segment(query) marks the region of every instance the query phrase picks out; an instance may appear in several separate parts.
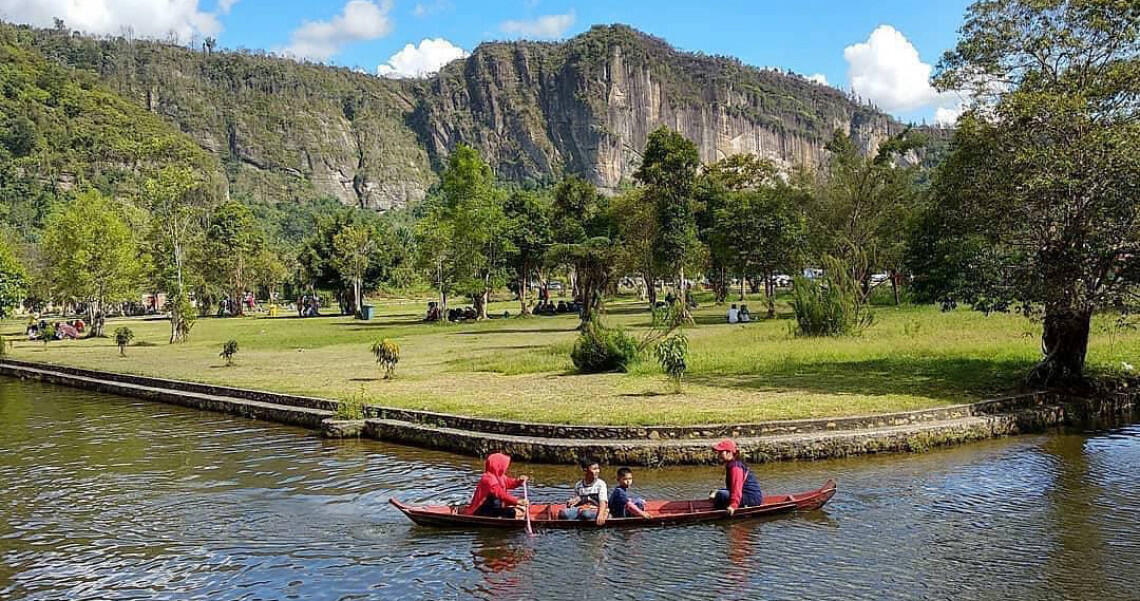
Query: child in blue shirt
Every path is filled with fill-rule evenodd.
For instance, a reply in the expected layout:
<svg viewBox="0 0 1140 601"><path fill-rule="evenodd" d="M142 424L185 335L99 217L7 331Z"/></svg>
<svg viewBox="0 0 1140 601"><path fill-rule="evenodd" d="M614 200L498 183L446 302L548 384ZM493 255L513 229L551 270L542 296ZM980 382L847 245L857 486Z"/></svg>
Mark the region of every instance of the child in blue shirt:
<svg viewBox="0 0 1140 601"><path fill-rule="evenodd" d="M609 509L611 517L620 518L631 517L650 518L651 516L645 509L645 501L640 498L632 497L629 489L632 484L633 478L632 470L627 467L617 469L617 485L609 497Z"/></svg>

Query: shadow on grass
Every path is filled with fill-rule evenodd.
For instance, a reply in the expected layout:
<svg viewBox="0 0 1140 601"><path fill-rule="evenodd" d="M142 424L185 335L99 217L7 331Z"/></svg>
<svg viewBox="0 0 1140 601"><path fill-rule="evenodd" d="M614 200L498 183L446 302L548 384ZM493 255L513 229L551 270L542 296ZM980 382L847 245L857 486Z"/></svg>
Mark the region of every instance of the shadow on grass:
<svg viewBox="0 0 1140 601"><path fill-rule="evenodd" d="M639 393L624 393L618 396L625 397L631 397L646 398L662 396L667 396L669 394L655 391L646 391Z"/></svg>
<svg viewBox="0 0 1140 601"><path fill-rule="evenodd" d="M860 395L917 395L935 399L960 400L1011 393L1023 390L1023 379L1034 364L1032 360L992 360L954 357L946 358L883 359L843 362L784 362L763 373L708 375L694 375L688 378L691 382L708 386L751 391L806 391L822 393Z"/></svg>
<svg viewBox="0 0 1140 601"><path fill-rule="evenodd" d="M427 325L429 324L418 319L409 319L407 320L370 320L372 321L357 320L346 322L335 323L334 326L339 327L348 327L355 331L366 331L389 328L402 327L408 327L422 324Z"/></svg>
<svg viewBox="0 0 1140 601"><path fill-rule="evenodd" d="M349 378L348 381L353 382L373 382L380 381L380 378L366 377L361 378Z"/></svg>
<svg viewBox="0 0 1140 601"><path fill-rule="evenodd" d="M572 328L544 328L522 329L508 329L470 330L452 333L451 335L460 336L473 336L495 334L521 334L563 332L577 332L577 327Z"/></svg>

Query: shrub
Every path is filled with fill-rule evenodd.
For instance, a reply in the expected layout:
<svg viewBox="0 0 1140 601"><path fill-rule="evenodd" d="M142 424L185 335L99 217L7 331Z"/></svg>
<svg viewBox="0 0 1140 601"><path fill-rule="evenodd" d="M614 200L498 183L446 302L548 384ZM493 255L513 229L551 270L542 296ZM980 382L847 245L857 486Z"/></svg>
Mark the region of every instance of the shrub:
<svg viewBox="0 0 1140 601"><path fill-rule="evenodd" d="M682 379L687 367L688 348L687 339L683 334L679 333L661 341L655 349L657 359L663 370L673 382L676 393L682 392Z"/></svg>
<svg viewBox="0 0 1140 601"><path fill-rule="evenodd" d="M792 303L796 318L796 335L807 336L837 336L853 334L870 324L872 319L862 302L862 298L856 285L841 263L829 257L824 259L827 269L823 278L815 280L799 277L795 278Z"/></svg>
<svg viewBox="0 0 1140 601"><path fill-rule="evenodd" d="M172 319L176 319L174 326L178 336L178 340L183 342L189 339L190 332L195 323L197 318L193 304L188 298L175 295L169 302L175 303L176 307L176 311L172 311Z"/></svg>
<svg viewBox="0 0 1140 601"><path fill-rule="evenodd" d="M374 342L371 347L371 352L376 356L378 364L383 368L385 373L384 379L391 379L394 375L395 368L400 359L400 348L397 342L387 339L382 339Z"/></svg>
<svg viewBox="0 0 1140 601"><path fill-rule="evenodd" d="M238 352L238 341L231 339L224 343L223 348L219 356L225 358L227 367L232 365L233 356Z"/></svg>
<svg viewBox="0 0 1140 601"><path fill-rule="evenodd" d="M45 347L47 346L48 342L54 339L56 335L56 328L54 323L49 323L38 333Z"/></svg>
<svg viewBox="0 0 1140 601"><path fill-rule="evenodd" d="M596 318L589 321L580 334L571 351L571 360L580 373L625 372L630 364L636 361L638 354L638 342L620 329L604 327Z"/></svg>
<svg viewBox="0 0 1140 601"><path fill-rule="evenodd" d="M364 419L365 415L364 408L364 394L362 393L353 394L338 402L335 415L337 419L346 420L357 420Z"/></svg>
<svg viewBox="0 0 1140 601"><path fill-rule="evenodd" d="M133 339L135 335L129 327L121 326L114 331L115 342L118 346L120 351L120 356L125 356L125 348Z"/></svg>

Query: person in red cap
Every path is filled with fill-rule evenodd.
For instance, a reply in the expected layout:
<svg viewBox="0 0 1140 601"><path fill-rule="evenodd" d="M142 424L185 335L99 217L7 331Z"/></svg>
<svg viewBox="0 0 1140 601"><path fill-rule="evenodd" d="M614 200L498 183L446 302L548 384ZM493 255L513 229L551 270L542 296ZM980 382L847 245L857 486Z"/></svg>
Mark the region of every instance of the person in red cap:
<svg viewBox="0 0 1140 601"><path fill-rule="evenodd" d="M731 516L738 508L761 505L763 501L763 495L760 487L755 477L748 467L738 458L739 450L735 442L730 439L724 439L713 446L721 463L725 465L725 484L726 488L715 491L712 498L717 509L725 509Z"/></svg>
<svg viewBox="0 0 1140 601"><path fill-rule="evenodd" d="M515 509L527 506L527 500L513 497L508 491L517 487L528 481L528 475L517 478L510 478L506 473L511 461L510 456L502 453L493 453L485 460L485 470L474 492L470 503L460 511L461 514L494 517L516 518L522 515Z"/></svg>

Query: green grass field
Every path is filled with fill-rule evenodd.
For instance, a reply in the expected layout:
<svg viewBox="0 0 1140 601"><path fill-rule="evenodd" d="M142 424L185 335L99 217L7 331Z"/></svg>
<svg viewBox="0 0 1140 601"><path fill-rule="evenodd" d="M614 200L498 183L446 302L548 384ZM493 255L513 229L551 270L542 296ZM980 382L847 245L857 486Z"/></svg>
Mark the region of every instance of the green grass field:
<svg viewBox="0 0 1140 601"><path fill-rule="evenodd" d="M724 308L705 303L695 312L696 326L686 328L692 358L683 394L676 394L651 358L644 359L627 374L576 375L567 355L576 335L576 316L509 318L469 324L420 324L425 301L378 301L378 318L365 322L346 317L298 318L290 316L198 320L189 343L169 346L166 320L111 320L107 333L126 323L137 335L123 359L111 338L43 343L22 339L23 322L6 321L1 331L15 343L9 348L12 358L333 398L362 394L373 404L518 420L587 424L691 424L839 416L918 409L971 401L1019 390L1023 376L1039 357L1040 326L1016 315L985 315L963 309L945 313L932 306L876 307L874 325L859 336L844 338L798 338L792 335L790 314L746 324L724 324ZM1140 364L1140 333L1108 315L1095 318L1089 356L1090 372L1118 373L1125 362ZM397 340L403 349L396 380L384 381L368 348L381 336ZM631 300L610 302L606 318L640 335L650 323L644 305ZM224 341L234 337L241 347L231 368L218 356ZM499 302L491 310L517 312L517 303Z"/></svg>

